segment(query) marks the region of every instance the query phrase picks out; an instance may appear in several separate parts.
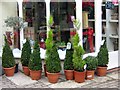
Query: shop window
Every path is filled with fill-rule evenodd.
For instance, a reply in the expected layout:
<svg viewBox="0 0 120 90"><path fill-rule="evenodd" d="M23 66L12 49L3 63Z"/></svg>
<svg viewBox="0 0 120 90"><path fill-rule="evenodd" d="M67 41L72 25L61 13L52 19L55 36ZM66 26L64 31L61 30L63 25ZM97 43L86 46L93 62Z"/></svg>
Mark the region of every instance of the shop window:
<svg viewBox="0 0 120 90"><path fill-rule="evenodd" d="M55 34L56 34L54 38L56 41L65 42L65 43L69 42L71 36L70 34L70 30L74 28L73 26L73 22L72 22L71 18L73 15L76 19L76 9L75 11L76 4L74 0L71 1L73 2L51 2L54 0L51 0L50 5L50 14L53 16L54 20L54 26L53 24L54 30L53 29L54 33Z"/></svg>
<svg viewBox="0 0 120 90"><path fill-rule="evenodd" d="M25 38L28 38L33 41L37 39L40 43L42 41L40 40L45 40L46 38L46 31L47 33L46 28L46 4L44 0L42 1L44 2L23 2L23 13L24 19L28 24L28 28L25 28L24 33Z"/></svg>
<svg viewBox="0 0 120 90"><path fill-rule="evenodd" d="M89 0L89 1L87 0L83 0L82 3L82 15L83 21L82 19L83 27L82 25L83 31L83 47L86 52L86 53L90 53L95 51L95 10L94 9L95 5L94 0Z"/></svg>

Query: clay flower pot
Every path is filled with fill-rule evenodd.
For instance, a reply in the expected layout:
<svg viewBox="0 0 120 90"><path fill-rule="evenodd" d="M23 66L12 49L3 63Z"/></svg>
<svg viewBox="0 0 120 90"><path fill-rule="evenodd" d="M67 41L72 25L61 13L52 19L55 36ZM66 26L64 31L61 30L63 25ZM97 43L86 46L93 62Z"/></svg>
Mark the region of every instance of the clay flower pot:
<svg viewBox="0 0 120 90"><path fill-rule="evenodd" d="M97 69L97 75L100 76L105 76L107 71L107 65L106 67L102 67L98 66Z"/></svg>
<svg viewBox="0 0 120 90"><path fill-rule="evenodd" d="M64 70L65 76L67 81L68 80L73 80L74 74L74 70Z"/></svg>
<svg viewBox="0 0 120 90"><path fill-rule="evenodd" d="M86 79L89 80L93 79L94 78L94 74L95 70L87 70L86 73Z"/></svg>
<svg viewBox="0 0 120 90"><path fill-rule="evenodd" d="M75 82L81 83L85 81L85 71L83 72L74 71L74 78Z"/></svg>
<svg viewBox="0 0 120 90"><path fill-rule="evenodd" d="M15 65L14 67L8 68L3 68L5 73L5 75L9 77L14 76L15 69Z"/></svg>
<svg viewBox="0 0 120 90"><path fill-rule="evenodd" d="M41 77L42 70L35 71L31 70L30 71L30 76L32 80L39 80Z"/></svg>
<svg viewBox="0 0 120 90"><path fill-rule="evenodd" d="M47 78L46 68L46 64L44 64L44 73Z"/></svg>
<svg viewBox="0 0 120 90"><path fill-rule="evenodd" d="M58 79L59 79L60 73L51 73L47 72L48 81L51 83L57 83Z"/></svg>
<svg viewBox="0 0 120 90"><path fill-rule="evenodd" d="M23 67L23 71L25 75L29 76L30 75L30 71L28 67L26 66L21 66Z"/></svg>

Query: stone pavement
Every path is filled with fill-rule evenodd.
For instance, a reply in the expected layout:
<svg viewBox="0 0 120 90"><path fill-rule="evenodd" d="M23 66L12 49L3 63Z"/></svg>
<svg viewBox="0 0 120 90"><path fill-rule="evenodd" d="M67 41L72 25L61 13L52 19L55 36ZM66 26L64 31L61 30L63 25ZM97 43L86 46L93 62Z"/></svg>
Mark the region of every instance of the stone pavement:
<svg viewBox="0 0 120 90"><path fill-rule="evenodd" d="M36 82L31 84L25 85L17 85L7 78L5 75L1 76L0 77L0 82L3 82L1 83L0 84L0 88L118 88L120 89L119 85L120 83L120 77L119 79L120 70L116 71L106 74L108 75L103 77L94 76L96 77L92 80L87 80L83 83L77 83L73 80L70 80L66 81L64 75L61 75L59 79L58 83L54 84L49 83L47 79L43 74L42 77L42 78Z"/></svg>

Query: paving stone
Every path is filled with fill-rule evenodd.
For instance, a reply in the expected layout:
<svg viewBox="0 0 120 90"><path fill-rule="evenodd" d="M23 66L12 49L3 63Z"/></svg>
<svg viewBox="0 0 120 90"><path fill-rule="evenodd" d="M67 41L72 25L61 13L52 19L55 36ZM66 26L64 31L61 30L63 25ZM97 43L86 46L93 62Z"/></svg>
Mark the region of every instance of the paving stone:
<svg viewBox="0 0 120 90"><path fill-rule="evenodd" d="M93 81L98 82L106 82L104 81L112 80L112 78L106 76L98 77L100 76L95 76L93 80Z"/></svg>
<svg viewBox="0 0 120 90"><path fill-rule="evenodd" d="M21 85L27 85L32 83L36 83L38 81L34 80L31 80L31 78L27 76L20 72L16 73L13 77L5 77L10 80L17 85L23 86Z"/></svg>
<svg viewBox="0 0 120 90"><path fill-rule="evenodd" d="M120 79L120 78L118 78L118 73L114 73L106 75L110 77L112 78L115 79Z"/></svg>

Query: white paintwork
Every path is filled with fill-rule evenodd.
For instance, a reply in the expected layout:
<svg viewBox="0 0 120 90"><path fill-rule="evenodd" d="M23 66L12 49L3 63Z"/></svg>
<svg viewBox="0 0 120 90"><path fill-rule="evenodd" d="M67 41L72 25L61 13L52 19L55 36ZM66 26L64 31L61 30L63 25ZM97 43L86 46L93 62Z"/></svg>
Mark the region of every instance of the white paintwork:
<svg viewBox="0 0 120 90"><path fill-rule="evenodd" d="M101 39L102 35L102 28L101 30L102 26L102 22L101 24L102 20L102 14L101 10L103 10L101 8L102 0L94 0L95 2L95 52L98 52L101 44L102 38Z"/></svg>
<svg viewBox="0 0 120 90"><path fill-rule="evenodd" d="M109 60L108 69L114 68L120 66L118 63L118 51L112 51L114 52L109 52Z"/></svg>
<svg viewBox="0 0 120 90"><path fill-rule="evenodd" d="M45 0L46 4L46 16L47 28L47 34L48 36L48 31L51 29L47 26L50 25L48 23L50 16L50 0Z"/></svg>
<svg viewBox="0 0 120 90"><path fill-rule="evenodd" d="M22 1L24 0L17 0L19 8L19 17L23 18L23 14ZM23 45L24 35L23 28L21 28L20 33L20 49L22 50Z"/></svg>
<svg viewBox="0 0 120 90"><path fill-rule="evenodd" d="M82 0L75 0L76 2L76 15L77 21L78 19L81 23L82 21ZM78 32L80 39L80 45L83 46L83 44L82 41L83 43L82 36L83 38L82 31L83 33L82 28L82 22L80 28L78 31Z"/></svg>

